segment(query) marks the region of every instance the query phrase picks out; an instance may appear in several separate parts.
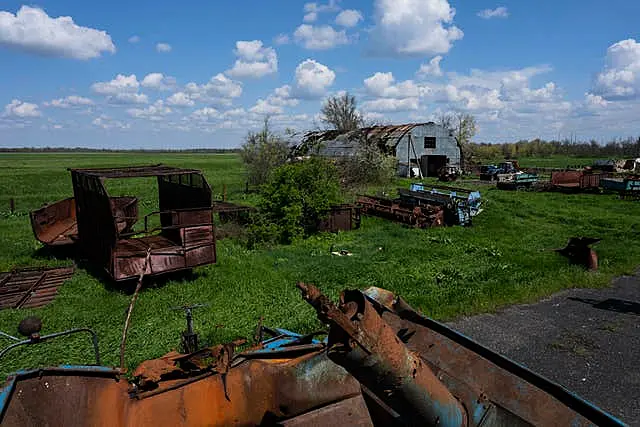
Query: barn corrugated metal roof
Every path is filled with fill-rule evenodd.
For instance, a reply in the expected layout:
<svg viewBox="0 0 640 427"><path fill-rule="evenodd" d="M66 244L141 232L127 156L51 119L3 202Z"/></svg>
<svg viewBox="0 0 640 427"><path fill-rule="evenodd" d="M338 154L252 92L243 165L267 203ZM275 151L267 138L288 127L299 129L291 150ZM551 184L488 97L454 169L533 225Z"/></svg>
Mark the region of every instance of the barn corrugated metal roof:
<svg viewBox="0 0 640 427"><path fill-rule="evenodd" d="M437 125L433 122L427 122L425 123L414 123L398 125L379 126L367 127L345 133L335 130L317 131L309 132L303 135L302 140L303 144L311 143L318 144L322 144L337 140L350 141L360 140L375 144L379 146L386 146L389 148L395 148L401 139L409 132L416 127L427 125Z"/></svg>

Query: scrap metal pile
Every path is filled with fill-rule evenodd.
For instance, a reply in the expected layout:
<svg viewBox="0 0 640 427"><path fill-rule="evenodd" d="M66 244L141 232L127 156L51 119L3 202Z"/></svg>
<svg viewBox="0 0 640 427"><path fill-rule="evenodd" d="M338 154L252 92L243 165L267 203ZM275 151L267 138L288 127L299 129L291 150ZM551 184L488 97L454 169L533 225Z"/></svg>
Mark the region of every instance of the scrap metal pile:
<svg viewBox="0 0 640 427"><path fill-rule="evenodd" d="M420 228L457 225L468 226L472 225L472 218L481 212L481 197L479 192L460 188L445 186L432 186L428 187L424 184L412 184L410 190L399 188L399 199L390 199L372 196L359 196L358 203L362 208L362 214L381 217L415 227Z"/></svg>
<svg viewBox="0 0 640 427"><path fill-rule="evenodd" d="M319 319L330 327L327 338L321 341L318 333L302 335L280 329L259 328L258 344L240 350L243 340L201 349L189 354L170 353L161 358L144 362L135 371L132 381L123 381L121 370L100 366L94 334L96 366L66 366L20 372L11 377L0 392L0 423L4 426L174 426L255 426L260 425L291 426L347 425L352 426L398 426L407 425L472 427L515 426L624 426L622 422L563 388L447 327L420 314L399 297L381 288L370 288L365 291L348 290L342 293L339 304L335 304L312 285L298 283L303 297L316 311ZM32 331L30 341L35 345L38 341L39 326ZM41 338L52 339L55 334Z"/></svg>

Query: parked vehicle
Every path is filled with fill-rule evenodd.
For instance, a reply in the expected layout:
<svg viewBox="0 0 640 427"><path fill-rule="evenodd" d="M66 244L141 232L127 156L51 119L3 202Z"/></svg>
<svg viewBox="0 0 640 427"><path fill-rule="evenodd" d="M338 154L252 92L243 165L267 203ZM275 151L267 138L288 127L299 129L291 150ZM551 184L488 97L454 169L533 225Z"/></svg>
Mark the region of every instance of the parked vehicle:
<svg viewBox="0 0 640 427"><path fill-rule="evenodd" d="M524 190L532 188L538 181L538 175L534 174L530 174L522 172L515 172L517 173L499 174L497 176L497 188L505 190Z"/></svg>
<svg viewBox="0 0 640 427"><path fill-rule="evenodd" d="M485 165L481 166L480 173L480 180L491 181L496 181L499 174L505 174L514 173L518 171L519 167L518 163L514 161L507 161L509 162L504 162L497 165Z"/></svg>

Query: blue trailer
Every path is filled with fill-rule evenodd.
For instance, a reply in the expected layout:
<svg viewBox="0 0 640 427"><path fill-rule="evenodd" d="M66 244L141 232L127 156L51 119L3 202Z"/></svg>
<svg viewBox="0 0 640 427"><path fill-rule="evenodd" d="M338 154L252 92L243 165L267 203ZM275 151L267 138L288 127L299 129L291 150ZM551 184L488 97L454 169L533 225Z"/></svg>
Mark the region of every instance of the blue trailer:
<svg viewBox="0 0 640 427"><path fill-rule="evenodd" d="M635 178L604 178L600 180L600 185L602 189L619 193L621 198L627 198L636 199L640 198L640 178L633 177Z"/></svg>

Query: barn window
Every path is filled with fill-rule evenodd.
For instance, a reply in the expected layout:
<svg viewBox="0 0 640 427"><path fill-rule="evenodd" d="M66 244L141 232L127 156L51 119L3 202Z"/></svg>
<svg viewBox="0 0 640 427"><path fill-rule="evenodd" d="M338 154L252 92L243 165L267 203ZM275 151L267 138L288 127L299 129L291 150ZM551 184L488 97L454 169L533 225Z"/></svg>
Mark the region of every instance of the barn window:
<svg viewBox="0 0 640 427"><path fill-rule="evenodd" d="M424 148L427 149L435 149L436 147L436 137L424 137Z"/></svg>

